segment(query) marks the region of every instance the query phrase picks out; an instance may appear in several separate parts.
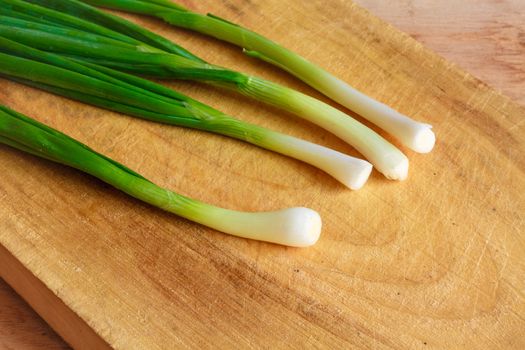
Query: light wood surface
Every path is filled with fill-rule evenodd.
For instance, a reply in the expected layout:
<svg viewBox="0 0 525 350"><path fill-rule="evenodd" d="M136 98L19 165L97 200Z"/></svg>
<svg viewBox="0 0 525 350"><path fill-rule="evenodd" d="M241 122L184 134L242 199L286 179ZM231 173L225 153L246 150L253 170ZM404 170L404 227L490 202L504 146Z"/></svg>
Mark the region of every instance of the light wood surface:
<svg viewBox="0 0 525 350"><path fill-rule="evenodd" d="M525 106L525 0L446 0L442 1L426 0L401 0L395 1L373 0L354 0L373 13L413 37L421 43L490 85Z"/></svg>
<svg viewBox="0 0 525 350"><path fill-rule="evenodd" d="M362 191L348 192L324 175L304 165L236 142L192 131L159 126L91 108L1 80L0 101L72 135L168 187L205 200L238 209L257 210L301 204L320 210L325 222L324 233L317 247L305 250L290 249L224 236L141 204L78 172L1 147L0 168L10 167L0 186L0 242L99 334L117 348L196 346L335 346L351 345L364 348L524 348L524 246L523 109L348 2L289 2L268 1L223 8L218 3L192 4L203 11L212 7L217 14L239 21L276 39L329 68L372 95L416 117L434 123L439 142L435 152L426 156L410 154L412 171L408 182L390 183L376 174ZM351 153L351 149L326 133L275 110L204 87L176 84L183 91L244 119L285 131ZM232 47L171 29L154 21L140 19L143 24L187 43L188 47L214 62L256 73L311 93L304 85L262 64L244 58ZM198 45L208 43L213 51L203 51Z"/></svg>

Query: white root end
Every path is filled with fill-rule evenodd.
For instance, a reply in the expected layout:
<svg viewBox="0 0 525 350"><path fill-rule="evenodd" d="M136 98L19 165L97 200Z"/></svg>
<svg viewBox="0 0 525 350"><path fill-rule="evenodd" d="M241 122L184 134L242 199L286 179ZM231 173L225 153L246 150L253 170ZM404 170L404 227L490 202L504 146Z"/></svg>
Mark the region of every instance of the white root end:
<svg viewBox="0 0 525 350"><path fill-rule="evenodd" d="M321 217L316 211L302 207L295 207L277 211L248 213L216 208L215 214L213 218L207 217L208 220L201 218L196 221L225 233L241 237L296 247L307 247L315 244L318 240L320 236L322 225Z"/></svg>
<svg viewBox="0 0 525 350"><path fill-rule="evenodd" d="M380 171L387 179L394 180L402 181L407 179L408 175L409 165L409 161L407 157L400 153L399 154L395 153L394 156L389 159L387 159L389 162L384 163L382 167L376 166L378 171Z"/></svg>
<svg viewBox="0 0 525 350"><path fill-rule="evenodd" d="M385 130L389 132L395 137L404 145L414 151L420 153L428 153L433 149L436 139L434 132L431 130L432 126L428 124L416 121L398 112L387 106L376 101L370 102L369 100L370 105L364 108L370 109L369 114L378 117L374 121L375 123Z"/></svg>
<svg viewBox="0 0 525 350"><path fill-rule="evenodd" d="M364 160L347 155L329 148L283 134L273 134L272 143L278 147L274 148L279 152L312 165L324 171L332 176L347 187L353 190L360 189L365 184L369 177L372 170L372 164Z"/></svg>
<svg viewBox="0 0 525 350"><path fill-rule="evenodd" d="M271 242L296 247L306 247L314 245L318 240L320 236L322 225L321 217L316 211L302 207L296 207L273 212L259 213L267 217L261 218L263 226L266 226L266 233L259 239Z"/></svg>
<svg viewBox="0 0 525 350"><path fill-rule="evenodd" d="M336 101L359 114L365 118L391 134L407 147L418 153L428 153L433 149L436 139L435 135L431 129L431 125L419 122L368 96L357 90L345 82L327 73L322 75L322 79L326 80L324 86L324 93Z"/></svg>
<svg viewBox="0 0 525 350"><path fill-rule="evenodd" d="M413 150L419 153L429 153L433 148L435 144L436 137L433 131L431 130L432 126L427 124L421 124L421 126L418 130L414 132L412 139L412 143L409 147Z"/></svg>
<svg viewBox="0 0 525 350"><path fill-rule="evenodd" d="M344 158L330 164L330 168L326 167L324 170L350 189L355 190L362 188L367 181L371 173L373 167L372 164L364 160L341 154Z"/></svg>
<svg viewBox="0 0 525 350"><path fill-rule="evenodd" d="M372 164L367 161L358 158L352 157L337 151L317 145L312 144L308 145L303 145L303 149L308 152L302 155L302 160L326 172L350 189L355 190L362 188L367 181L372 171Z"/></svg>

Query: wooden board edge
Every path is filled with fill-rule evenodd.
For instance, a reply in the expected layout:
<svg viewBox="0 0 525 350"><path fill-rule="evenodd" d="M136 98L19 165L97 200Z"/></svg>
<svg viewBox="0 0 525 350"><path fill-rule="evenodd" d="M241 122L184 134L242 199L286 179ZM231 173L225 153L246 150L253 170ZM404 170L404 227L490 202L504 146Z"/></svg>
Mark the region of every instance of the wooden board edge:
<svg viewBox="0 0 525 350"><path fill-rule="evenodd" d="M71 309L39 279L29 270L6 248L0 244L0 277L10 285L65 341L75 349L83 350L84 349L88 350L99 349L104 350L113 348L102 338L80 317Z"/></svg>

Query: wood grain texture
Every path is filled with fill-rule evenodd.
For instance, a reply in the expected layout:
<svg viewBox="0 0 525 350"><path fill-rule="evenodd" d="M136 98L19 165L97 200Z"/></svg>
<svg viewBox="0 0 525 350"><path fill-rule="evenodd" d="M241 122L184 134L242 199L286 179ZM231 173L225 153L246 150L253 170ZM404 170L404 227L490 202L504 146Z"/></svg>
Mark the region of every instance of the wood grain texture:
<svg viewBox="0 0 525 350"><path fill-rule="evenodd" d="M92 328L71 309L66 306L63 301L30 271L4 247L0 245L0 265L3 269L2 275L6 282L19 292L22 297L33 307L36 312L45 317L50 326L59 331L63 339L76 349L81 350L107 350L112 348L102 339L98 336ZM26 348L30 345L37 345L30 342L26 342Z"/></svg>
<svg viewBox="0 0 525 350"><path fill-rule="evenodd" d="M190 6L239 21L276 39L344 77L349 82L406 113L434 123L439 140L436 150L428 156L410 154L412 171L408 182L390 183L376 174L362 191L348 192L322 173L297 162L226 139L192 131L160 126L85 106L1 80L0 101L68 133L133 168L160 184L204 200L244 210L260 210L301 204L320 210L325 224L322 239L313 249L297 250L233 238L206 229L144 205L81 173L0 146L0 168L9 169L0 185L0 242L115 348L222 347L279 347L434 348L524 348L525 340L521 331L525 324L524 245L523 109L401 34L348 2L238 2L226 8L221 4L193 2ZM181 90L244 119L297 135L352 154L352 150L329 134L278 111L201 86L174 83ZM314 94L302 84L265 65L244 58L235 48L140 18L140 22L182 42L211 61L246 70ZM207 44L211 51L204 51L200 44Z"/></svg>
<svg viewBox="0 0 525 350"><path fill-rule="evenodd" d="M67 345L16 293L3 280L0 284L0 348L8 350L29 349L37 349L64 350L69 348Z"/></svg>
<svg viewBox="0 0 525 350"><path fill-rule="evenodd" d="M464 0L460 1L406 0L391 1L375 0L356 0L355 2L363 6L376 15L410 35L445 58L460 65L464 69L523 105L525 104L525 1L519 0Z"/></svg>

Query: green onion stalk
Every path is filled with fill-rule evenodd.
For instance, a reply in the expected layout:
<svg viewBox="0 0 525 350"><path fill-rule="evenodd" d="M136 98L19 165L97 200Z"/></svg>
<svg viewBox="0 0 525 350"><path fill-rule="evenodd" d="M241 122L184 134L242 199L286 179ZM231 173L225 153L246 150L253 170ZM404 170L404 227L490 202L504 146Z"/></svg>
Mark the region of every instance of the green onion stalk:
<svg viewBox="0 0 525 350"><path fill-rule="evenodd" d="M166 87L135 76L90 63L76 61L57 55L38 50L0 36L0 75L15 81L83 102L126 114L158 122L208 131L232 137L303 161L323 170L351 189L359 189L367 180L372 169L371 164L366 161L346 155L328 148L258 126L241 121Z"/></svg>
<svg viewBox="0 0 525 350"><path fill-rule="evenodd" d="M429 124L418 122L400 113L388 106L364 94L310 61L259 34L211 14L204 15L193 12L186 8L167 0L81 0L94 5L157 17L173 25L205 34L241 47L247 55L263 60L287 71L335 101L352 110L396 137L402 144L419 153L427 153L431 151L435 143L435 136Z"/></svg>
<svg viewBox="0 0 525 350"><path fill-rule="evenodd" d="M192 199L158 186L127 167L93 150L74 139L35 120L0 105L0 142L33 155L72 167L89 174L142 201L190 220L231 235L296 247L306 247L315 244L320 235L322 223L319 214L313 210L301 206L272 212L243 212L221 208Z"/></svg>
<svg viewBox="0 0 525 350"><path fill-rule="evenodd" d="M231 89L256 99L284 109L308 120L330 131L352 145L368 159L382 173L389 179L404 180L408 174L408 159L404 154L374 131L337 109L316 99L296 91L265 80L209 64L174 43L130 22L74 0L63 1L41 0L0 0L0 4L4 5L0 10L0 35L10 38L36 48L136 74L160 78L171 78L203 81Z"/></svg>

